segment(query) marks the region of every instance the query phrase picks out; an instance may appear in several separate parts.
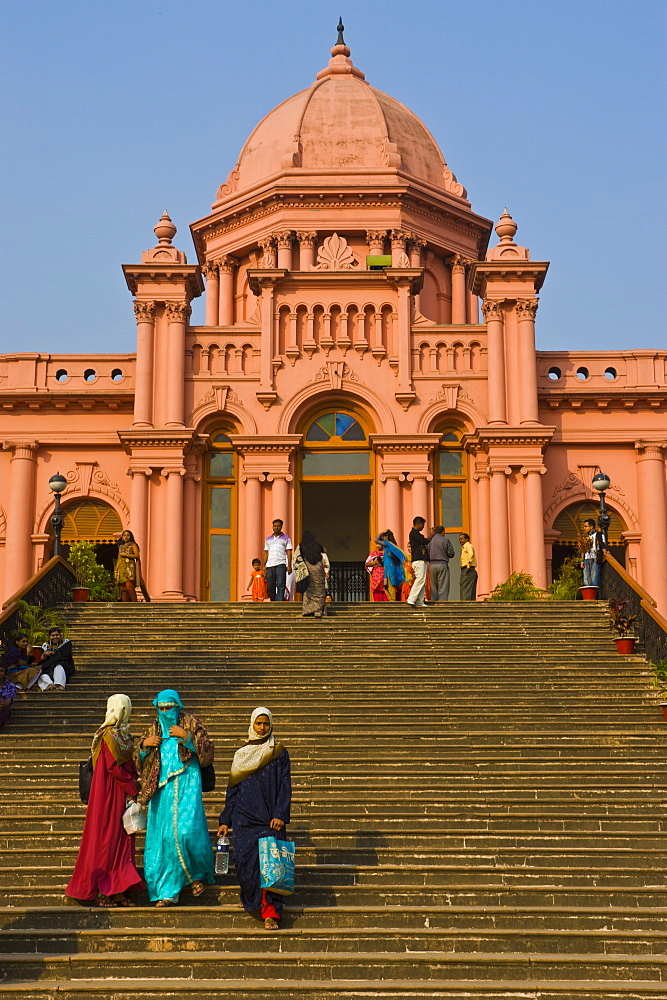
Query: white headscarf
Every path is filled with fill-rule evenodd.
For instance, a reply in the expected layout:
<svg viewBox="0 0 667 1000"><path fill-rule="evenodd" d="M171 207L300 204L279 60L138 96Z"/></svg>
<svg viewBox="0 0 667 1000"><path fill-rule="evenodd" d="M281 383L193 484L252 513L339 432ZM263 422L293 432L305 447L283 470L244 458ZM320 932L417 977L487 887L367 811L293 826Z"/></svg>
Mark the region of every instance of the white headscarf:
<svg viewBox="0 0 667 1000"><path fill-rule="evenodd" d="M265 766L282 753L282 744L276 744L275 738L273 734L273 717L271 712L268 708L261 706L252 711L248 733L248 742L235 753L232 764L229 777L229 785L236 785L242 780ZM259 737L252 726L260 715L265 715L268 719L271 727L267 736Z"/></svg>
<svg viewBox="0 0 667 1000"><path fill-rule="evenodd" d="M132 709L132 704L130 698L122 693L108 697L105 720L95 733L91 749L94 765L101 749L102 740L104 740L118 762L121 763L131 758L132 754L133 742L129 726Z"/></svg>

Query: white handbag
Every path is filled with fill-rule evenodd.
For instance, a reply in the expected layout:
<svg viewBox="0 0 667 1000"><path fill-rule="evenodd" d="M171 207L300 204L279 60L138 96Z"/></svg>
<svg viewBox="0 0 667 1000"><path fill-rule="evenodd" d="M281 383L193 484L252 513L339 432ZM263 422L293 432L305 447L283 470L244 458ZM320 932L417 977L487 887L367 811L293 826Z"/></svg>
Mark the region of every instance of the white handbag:
<svg viewBox="0 0 667 1000"><path fill-rule="evenodd" d="M145 830L147 823L146 811L138 802L131 802L123 814L123 824L125 831L129 834L133 834Z"/></svg>

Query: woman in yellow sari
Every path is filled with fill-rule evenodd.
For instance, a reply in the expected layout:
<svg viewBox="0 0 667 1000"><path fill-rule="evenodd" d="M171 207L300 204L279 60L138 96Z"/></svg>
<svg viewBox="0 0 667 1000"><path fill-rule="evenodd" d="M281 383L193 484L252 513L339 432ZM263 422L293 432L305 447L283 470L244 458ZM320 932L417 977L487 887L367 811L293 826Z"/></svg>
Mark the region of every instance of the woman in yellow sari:
<svg viewBox="0 0 667 1000"><path fill-rule="evenodd" d="M115 577L116 585L120 593L120 601L125 602L137 602L136 588L140 586L141 579L140 556L140 551L131 531L124 530L119 543L119 552L115 567Z"/></svg>

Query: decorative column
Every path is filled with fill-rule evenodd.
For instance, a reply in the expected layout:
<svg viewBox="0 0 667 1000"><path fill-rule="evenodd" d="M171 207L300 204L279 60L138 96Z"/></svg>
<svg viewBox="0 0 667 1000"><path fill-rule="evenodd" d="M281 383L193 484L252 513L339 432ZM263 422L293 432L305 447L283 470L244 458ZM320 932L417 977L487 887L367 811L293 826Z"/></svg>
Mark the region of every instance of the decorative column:
<svg viewBox="0 0 667 1000"><path fill-rule="evenodd" d="M421 268L422 264L422 252L426 245L426 241L416 236L411 236L409 240L409 252L410 268Z"/></svg>
<svg viewBox="0 0 667 1000"><path fill-rule="evenodd" d="M292 270L293 260L293 247L294 233L290 230L277 233L278 261L278 267L290 271Z"/></svg>
<svg viewBox="0 0 667 1000"><path fill-rule="evenodd" d="M185 474L185 468L173 469L163 468L160 473L165 479L166 499L163 544L164 550L163 597L168 600L183 601L183 478Z"/></svg>
<svg viewBox="0 0 667 1000"><path fill-rule="evenodd" d="M206 313L205 322L206 326L217 326L219 321L219 301L220 295L219 266L218 262L211 261L202 266L202 271L206 279Z"/></svg>
<svg viewBox="0 0 667 1000"><path fill-rule="evenodd" d="M502 301L485 299L482 306L487 330L488 360L488 424L507 424L505 377L504 318Z"/></svg>
<svg viewBox="0 0 667 1000"><path fill-rule="evenodd" d="M512 470L503 466L494 466L490 464L489 468L490 482L489 490L490 504L490 525L491 571L490 590L494 588L497 584L505 581L510 576L510 557L507 476Z"/></svg>
<svg viewBox="0 0 667 1000"><path fill-rule="evenodd" d="M411 278L407 276L405 280L396 279L397 296L398 300L397 307L398 314L396 343L398 358L398 390L394 395L405 410L415 397L412 385L411 356L410 348L411 342Z"/></svg>
<svg viewBox="0 0 667 1000"><path fill-rule="evenodd" d="M384 524L378 526L380 531L388 528L398 535L402 521L401 498L401 491L399 479L398 475L382 475L381 480L384 484L384 513L385 517Z"/></svg>
<svg viewBox="0 0 667 1000"><path fill-rule="evenodd" d="M290 515L289 492L289 484L292 480L292 475L274 477L271 492L271 502L272 508L271 517L271 521L276 518L283 520L285 533L290 534Z"/></svg>
<svg viewBox="0 0 667 1000"><path fill-rule="evenodd" d="M233 325L234 319L234 280L235 270L238 265L237 259L231 256L225 256L219 262L219 325L224 326L229 326Z"/></svg>
<svg viewBox="0 0 667 1000"><path fill-rule="evenodd" d="M451 263L452 281L452 324L466 324L466 263L464 258L457 253L453 258Z"/></svg>
<svg viewBox="0 0 667 1000"><path fill-rule="evenodd" d="M153 380L155 303L134 300L133 304L137 325L137 344L135 368L134 427L152 427L152 402Z"/></svg>
<svg viewBox="0 0 667 1000"><path fill-rule="evenodd" d="M526 563L525 571L529 573L538 587L545 589L548 583L547 578L545 557L544 514L542 490L542 475L547 471L542 465L535 467L523 467L520 472L524 477L524 524Z"/></svg>
<svg viewBox="0 0 667 1000"><path fill-rule="evenodd" d="M538 306L538 298L516 300L516 308L518 327L518 361L520 388L520 406L521 424L535 424L539 422L538 407L537 377L535 343L535 317Z"/></svg>
<svg viewBox="0 0 667 1000"><path fill-rule="evenodd" d="M166 302L165 307L168 323L167 350L167 373L164 411L166 415L165 425L175 427L184 427L185 332L187 320L190 313L190 306L184 302Z"/></svg>
<svg viewBox="0 0 667 1000"><path fill-rule="evenodd" d="M35 516L37 453L38 443L33 441L19 443L7 442L3 444L3 448L13 450L7 482L11 487L8 491L8 500L5 557L5 597L8 598L27 582L33 574L31 537Z"/></svg>
<svg viewBox="0 0 667 1000"><path fill-rule="evenodd" d="M391 230L391 245L392 267L404 267L409 266L409 261L405 252L406 248L407 234L401 230Z"/></svg>
<svg viewBox="0 0 667 1000"><path fill-rule="evenodd" d="M197 501L197 484L202 480L198 470L198 463L199 451L191 450L185 455L185 472L183 486L183 518L185 529L183 544L183 589L186 600L196 601L199 588L197 582L196 562L199 534L199 505Z"/></svg>
<svg viewBox="0 0 667 1000"><path fill-rule="evenodd" d="M470 528L471 539L476 553L478 565L478 591L481 596L490 593L491 563L490 494L490 478L487 468L487 455L483 452L476 463L473 479L476 483L476 519Z"/></svg>
<svg viewBox="0 0 667 1000"><path fill-rule="evenodd" d="M417 516L423 516L426 521L426 529L427 533L433 522L430 483L433 477L429 474L423 475L412 475L411 492L412 509L410 521Z"/></svg>
<svg viewBox="0 0 667 1000"><path fill-rule="evenodd" d="M299 267L301 271L310 271L315 265L315 248L317 237L317 232L300 232L295 235L299 243L300 251Z"/></svg>
<svg viewBox="0 0 667 1000"><path fill-rule="evenodd" d="M369 256L380 256L384 255L384 247L387 233L385 229L380 231L366 231L366 239Z"/></svg>
<svg viewBox="0 0 667 1000"><path fill-rule="evenodd" d="M667 617L667 500L665 486L665 466L663 454L667 446L667 441L640 441L636 443L637 490L640 525L642 534L640 546L641 562L641 585L654 599L661 614Z"/></svg>
<svg viewBox="0 0 667 1000"><path fill-rule="evenodd" d="M130 527L142 553L147 553L148 533L148 497L149 479L153 470L149 468L143 469L130 467L127 471L127 475L131 477L130 514Z"/></svg>

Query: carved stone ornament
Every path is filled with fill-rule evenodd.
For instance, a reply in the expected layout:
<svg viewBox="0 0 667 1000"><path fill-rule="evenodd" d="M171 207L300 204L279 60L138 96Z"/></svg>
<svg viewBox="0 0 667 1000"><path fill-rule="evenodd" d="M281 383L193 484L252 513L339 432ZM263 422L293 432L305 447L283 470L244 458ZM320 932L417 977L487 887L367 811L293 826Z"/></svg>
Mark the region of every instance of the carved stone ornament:
<svg viewBox="0 0 667 1000"><path fill-rule="evenodd" d="M503 302L489 299L485 299L482 304L482 310L485 322L504 319Z"/></svg>
<svg viewBox="0 0 667 1000"><path fill-rule="evenodd" d="M457 384L445 384L442 385L441 390L435 395L434 400L445 400L447 410L455 410L460 390L460 386Z"/></svg>
<svg viewBox="0 0 667 1000"><path fill-rule="evenodd" d="M584 485L579 477L574 472L569 472L564 481L555 487L552 494L552 498L554 498L561 494L566 494L573 491L582 492L584 491Z"/></svg>
<svg viewBox="0 0 667 1000"><path fill-rule="evenodd" d="M238 265L238 259L232 256L226 255L218 262L220 273L232 274L234 270Z"/></svg>
<svg viewBox="0 0 667 1000"><path fill-rule="evenodd" d="M519 321L524 320L534 320L538 307L538 298L533 298L531 299L519 299L516 303L516 311Z"/></svg>
<svg viewBox="0 0 667 1000"><path fill-rule="evenodd" d="M335 234L325 239L318 251L316 270L329 270L334 271L351 270L360 266L357 261L345 238Z"/></svg>
<svg viewBox="0 0 667 1000"><path fill-rule="evenodd" d="M169 323L170 322L179 322L186 323L191 311L190 306L184 302L165 302L165 308Z"/></svg>
<svg viewBox="0 0 667 1000"><path fill-rule="evenodd" d="M218 262L209 261L202 266L202 272L207 281L213 278L217 278L219 273L219 266Z"/></svg>
<svg viewBox="0 0 667 1000"><path fill-rule="evenodd" d="M378 254L382 254L387 233L386 230L374 231L376 230L370 230L366 232L366 240L369 250Z"/></svg>
<svg viewBox="0 0 667 1000"><path fill-rule="evenodd" d="M318 382L323 381L329 381L332 390L338 390L342 388L343 379L350 382L359 382L358 376L344 361L329 361L314 375L314 381Z"/></svg>
<svg viewBox="0 0 667 1000"><path fill-rule="evenodd" d="M135 315L137 322L153 322L155 315L155 302L146 302L134 300L133 305Z"/></svg>
<svg viewBox="0 0 667 1000"><path fill-rule="evenodd" d="M217 411L224 411L228 403L235 404L240 404L239 397L230 387L219 385L211 388L202 399L200 405L209 404L215 404Z"/></svg>
<svg viewBox="0 0 667 1000"><path fill-rule="evenodd" d="M410 261L408 255L404 252L402 252L397 259L396 266L400 268L406 268L410 267Z"/></svg>
<svg viewBox="0 0 667 1000"><path fill-rule="evenodd" d="M297 232L296 237L301 247L305 249L314 249L315 243L317 236L317 232Z"/></svg>
<svg viewBox="0 0 667 1000"><path fill-rule="evenodd" d="M291 229L290 230L282 231L277 234L277 244L279 249L292 249L294 237L294 233Z"/></svg>
<svg viewBox="0 0 667 1000"><path fill-rule="evenodd" d="M277 261L275 239L273 237L259 241L264 254L261 259L260 266L262 268L275 268L277 265Z"/></svg>
<svg viewBox="0 0 667 1000"><path fill-rule="evenodd" d="M446 162L444 162L443 171L443 181L445 190L459 197L466 198L467 196L467 192L464 186L459 182L454 174L448 166Z"/></svg>

